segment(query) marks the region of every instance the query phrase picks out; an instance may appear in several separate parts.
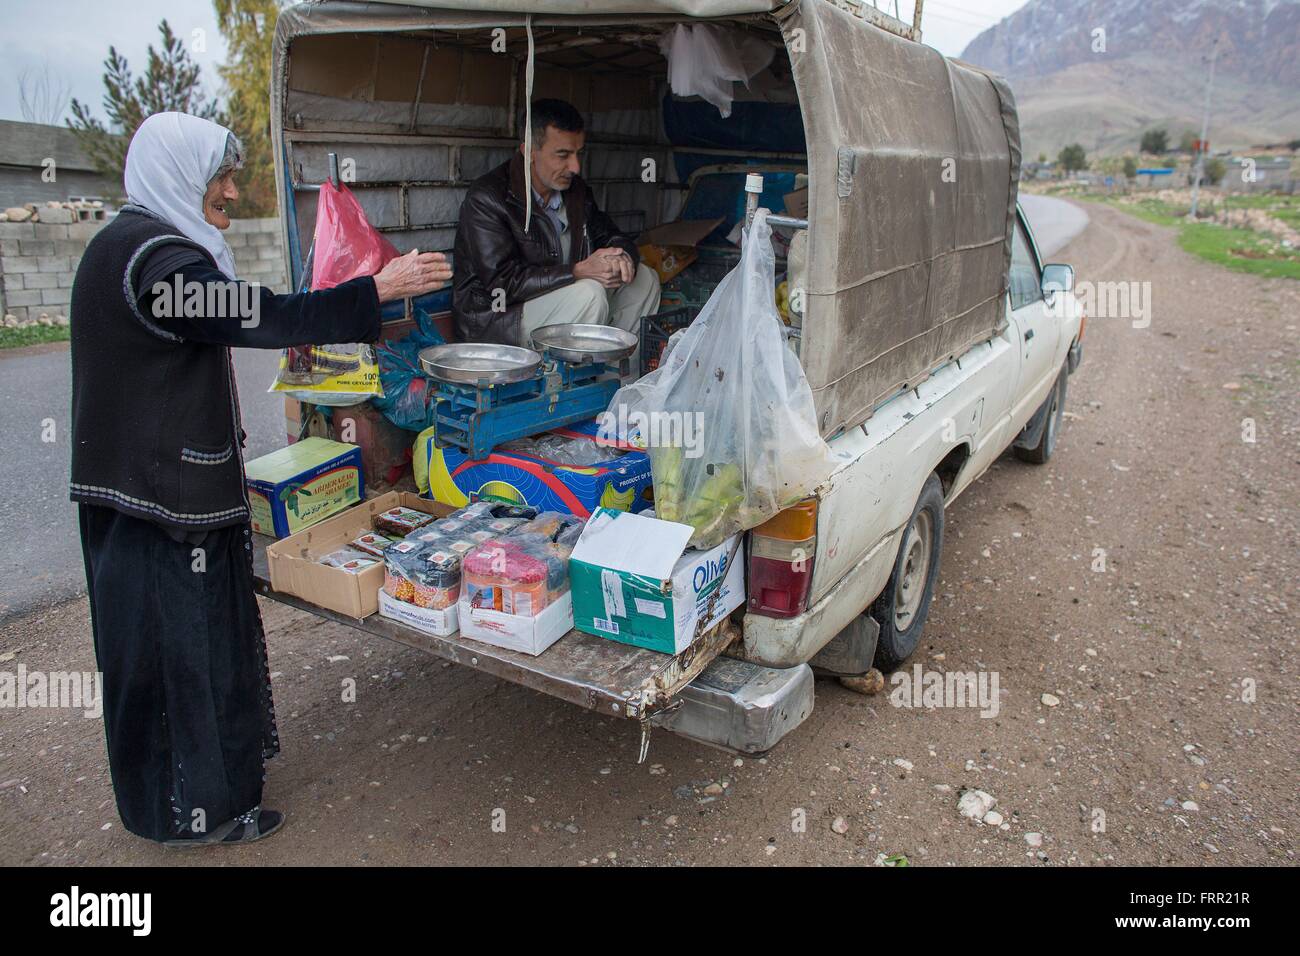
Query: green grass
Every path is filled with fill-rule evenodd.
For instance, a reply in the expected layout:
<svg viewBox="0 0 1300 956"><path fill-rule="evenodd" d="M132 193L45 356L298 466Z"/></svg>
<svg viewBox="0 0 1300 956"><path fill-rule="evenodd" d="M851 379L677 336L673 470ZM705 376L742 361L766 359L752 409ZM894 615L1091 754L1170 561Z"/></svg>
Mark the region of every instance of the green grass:
<svg viewBox="0 0 1300 956"><path fill-rule="evenodd" d="M62 326L45 326L37 325L24 328L8 328L0 327L0 349L17 348L53 342L67 341L70 336L70 328Z"/></svg>
<svg viewBox="0 0 1300 956"><path fill-rule="evenodd" d="M1206 260L1234 270L1274 278L1300 279L1300 249L1286 250L1272 242L1262 239L1258 233L1243 229L1232 229L1197 223L1182 225L1178 238L1180 246L1186 251Z"/></svg>
<svg viewBox="0 0 1300 956"><path fill-rule="evenodd" d="M1119 202L1117 196L1081 195L1083 199L1104 203L1145 221L1178 229L1178 244L1186 251L1205 260L1233 270L1273 278L1300 279L1300 249L1286 249L1271 236L1240 228L1227 228L1202 222L1188 223L1185 218L1188 209L1153 198L1141 198L1134 202ZM1231 209L1250 208L1265 209L1274 217L1300 228L1300 196L1257 195L1235 196L1207 199L1210 203Z"/></svg>
<svg viewBox="0 0 1300 956"><path fill-rule="evenodd" d="M1233 209L1249 208L1265 210L1273 217L1290 225L1294 228L1300 228L1300 194L1283 196L1271 194L1260 194L1256 195L1233 195L1224 200L1227 207Z"/></svg>
<svg viewBox="0 0 1300 956"><path fill-rule="evenodd" d="M1144 220L1159 225L1176 227L1184 225L1182 217L1186 212L1175 209L1171 204L1155 199L1144 199L1134 203L1121 203L1113 199L1103 198L1102 201L1112 206Z"/></svg>

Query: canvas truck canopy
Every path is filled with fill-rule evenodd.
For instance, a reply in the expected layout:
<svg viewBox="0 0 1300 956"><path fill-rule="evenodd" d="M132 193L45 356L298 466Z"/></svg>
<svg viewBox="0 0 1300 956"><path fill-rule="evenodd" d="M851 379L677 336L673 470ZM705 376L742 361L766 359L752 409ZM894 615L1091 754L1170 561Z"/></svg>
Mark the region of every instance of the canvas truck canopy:
<svg viewBox="0 0 1300 956"><path fill-rule="evenodd" d="M765 168L806 169L809 175L809 259L801 358L816 400L821 432L827 436L864 420L882 401L998 329L1005 320L1004 289L1019 163L1019 138L1013 102L1005 83L914 42L914 31L852 0L555 0L540 5L510 0L412 0L398 5L327 1L287 8L277 22L272 71L272 127L291 273L298 282L314 226L315 186L328 176L327 153L336 152L368 216L399 248L450 249L468 183L508 158L519 142L529 39L534 51L533 95L567 98L588 118L584 173L603 208L632 233L675 218L683 207L680 183L703 164L760 164ZM773 63L735 95L791 111L803 137L739 108L725 121L714 110L708 136L689 137L689 102L671 96L658 38L677 22L721 22L773 46ZM648 158L663 172L652 182L642 176ZM492 47L503 28L506 50Z"/></svg>
<svg viewBox="0 0 1300 956"><path fill-rule="evenodd" d="M1012 94L1003 81L858 20L827 1L804 0L779 14L803 110L810 172L807 302L801 358L815 397L823 436L861 422L883 401L927 375L932 369L995 333L1005 322L1005 288L1020 162L1019 130Z"/></svg>

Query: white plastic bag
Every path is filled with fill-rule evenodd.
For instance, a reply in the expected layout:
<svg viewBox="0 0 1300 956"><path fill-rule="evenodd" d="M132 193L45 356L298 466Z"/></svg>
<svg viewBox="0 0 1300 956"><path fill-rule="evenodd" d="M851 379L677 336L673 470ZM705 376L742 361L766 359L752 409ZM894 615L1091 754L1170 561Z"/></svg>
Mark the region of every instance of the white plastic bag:
<svg viewBox="0 0 1300 956"><path fill-rule="evenodd" d="M693 525L692 546L711 548L739 531L751 529L808 495L832 471L831 451L818 432L812 394L797 357L789 350L774 299L775 264L766 210L761 209L744 237L740 263L726 276L659 368L615 394L606 418L640 434L652 461L656 517Z"/></svg>
<svg viewBox="0 0 1300 956"><path fill-rule="evenodd" d="M723 119L730 116L735 82L749 83L750 79L769 65L774 57L774 47L737 29L706 23L689 25L679 24L661 36L659 46L669 65L669 83L673 94L683 97L697 95L717 107Z"/></svg>

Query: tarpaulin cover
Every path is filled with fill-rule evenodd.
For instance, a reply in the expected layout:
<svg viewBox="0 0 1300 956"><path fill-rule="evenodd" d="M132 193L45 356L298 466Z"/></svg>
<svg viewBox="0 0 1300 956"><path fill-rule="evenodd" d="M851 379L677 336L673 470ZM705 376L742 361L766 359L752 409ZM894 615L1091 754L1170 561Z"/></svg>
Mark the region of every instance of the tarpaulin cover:
<svg viewBox="0 0 1300 956"><path fill-rule="evenodd" d="M556 15L579 15L678 14L697 17L715 17L767 12L786 0L540 0L417 0L395 0L394 5L433 8L441 10Z"/></svg>
<svg viewBox="0 0 1300 956"><path fill-rule="evenodd" d="M1019 131L1012 94L1004 81L942 56L938 51L865 24L827 2L805 0L780 19L802 105L809 152L811 226L802 361L815 397L823 436L863 421L884 398L917 381L937 365L994 334L1005 322L1005 289L1020 163Z"/></svg>

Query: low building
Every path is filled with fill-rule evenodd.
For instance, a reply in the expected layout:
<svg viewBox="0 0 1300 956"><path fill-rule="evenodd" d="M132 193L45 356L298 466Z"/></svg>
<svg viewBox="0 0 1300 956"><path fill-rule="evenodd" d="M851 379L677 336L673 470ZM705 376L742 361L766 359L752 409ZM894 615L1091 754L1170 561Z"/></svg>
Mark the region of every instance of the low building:
<svg viewBox="0 0 1300 956"><path fill-rule="evenodd" d="M81 147L75 133L67 127L5 120L0 120L0 210L30 203L43 204L52 200L62 202L77 198L104 200L107 208L117 206L112 200L122 192L122 183L99 173Z"/></svg>
<svg viewBox="0 0 1300 956"><path fill-rule="evenodd" d="M1224 191L1236 193L1271 192L1293 192L1295 187L1292 171L1292 159L1288 156L1234 156L1225 159L1227 170L1220 184Z"/></svg>

